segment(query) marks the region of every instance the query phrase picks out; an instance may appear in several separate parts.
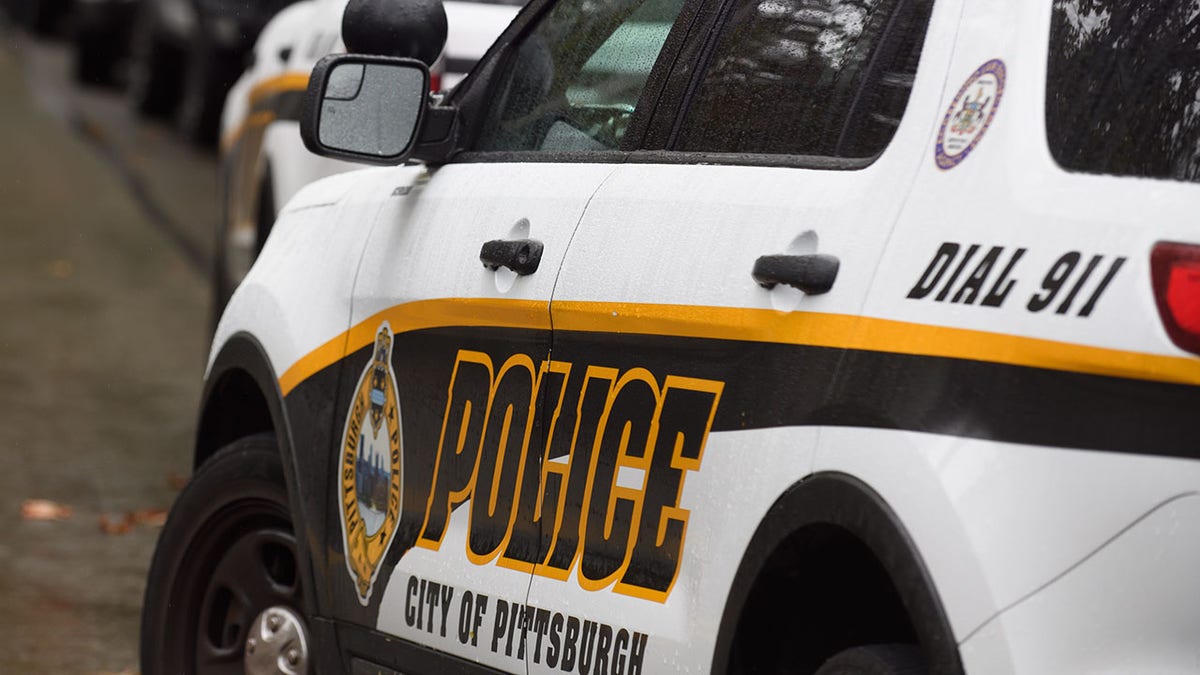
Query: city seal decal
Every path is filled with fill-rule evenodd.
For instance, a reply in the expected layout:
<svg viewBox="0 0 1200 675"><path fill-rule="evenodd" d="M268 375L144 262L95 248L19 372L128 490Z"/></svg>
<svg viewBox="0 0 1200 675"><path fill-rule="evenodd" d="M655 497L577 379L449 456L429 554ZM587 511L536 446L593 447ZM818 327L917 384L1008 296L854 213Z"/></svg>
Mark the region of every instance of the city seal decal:
<svg viewBox="0 0 1200 675"><path fill-rule="evenodd" d="M935 151L936 165L943 170L952 169L964 160L978 144L994 118L1004 91L1006 72L1005 64L1000 59L992 59L974 71L956 94L940 126Z"/></svg>
<svg viewBox="0 0 1200 675"><path fill-rule="evenodd" d="M381 563L396 533L400 518L402 475L401 422L395 378L391 363L393 336L389 324L385 322L377 330L372 359L363 372L355 389L344 431L340 464L339 503L347 569L356 586L359 601L364 607L368 604Z"/></svg>

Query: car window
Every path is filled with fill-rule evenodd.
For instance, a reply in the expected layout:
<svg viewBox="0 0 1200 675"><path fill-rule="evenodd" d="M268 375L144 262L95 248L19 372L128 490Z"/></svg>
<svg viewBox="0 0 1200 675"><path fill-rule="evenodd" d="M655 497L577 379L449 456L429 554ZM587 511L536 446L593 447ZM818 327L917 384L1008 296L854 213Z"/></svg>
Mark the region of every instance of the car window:
<svg viewBox="0 0 1200 675"><path fill-rule="evenodd" d="M1053 155L1061 166L1076 171L1200 181L1200 9L1195 2L1144 3L1131 0L1056 0L1053 9L1047 77L1046 114L1047 139Z"/></svg>
<svg viewBox="0 0 1200 675"><path fill-rule="evenodd" d="M621 141L644 86L684 0L564 0L556 4L520 42L501 76L476 149L491 151L579 151L616 149Z"/></svg>
<svg viewBox="0 0 1200 675"><path fill-rule="evenodd" d="M811 155L831 157L868 158L879 154L892 139L907 104L932 6L932 0L741 0L728 20L682 126L676 149L692 151Z"/></svg>

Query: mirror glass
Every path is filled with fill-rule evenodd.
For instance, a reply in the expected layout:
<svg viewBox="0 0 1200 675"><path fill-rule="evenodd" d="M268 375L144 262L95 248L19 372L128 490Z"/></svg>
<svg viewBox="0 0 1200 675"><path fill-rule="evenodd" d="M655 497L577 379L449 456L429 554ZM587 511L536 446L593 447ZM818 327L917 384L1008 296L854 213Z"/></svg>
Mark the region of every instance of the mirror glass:
<svg viewBox="0 0 1200 675"><path fill-rule="evenodd" d="M413 140L419 115L426 98L424 72L415 65L388 63L351 63L339 63L330 70L323 97L318 131L320 143L329 148L346 152L384 157L393 157L405 154Z"/></svg>

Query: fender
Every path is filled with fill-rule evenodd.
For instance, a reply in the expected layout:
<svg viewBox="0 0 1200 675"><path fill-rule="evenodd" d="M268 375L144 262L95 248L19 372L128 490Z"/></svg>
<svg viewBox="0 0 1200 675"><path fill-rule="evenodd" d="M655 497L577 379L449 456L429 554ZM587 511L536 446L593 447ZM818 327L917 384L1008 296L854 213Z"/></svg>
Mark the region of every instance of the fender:
<svg viewBox="0 0 1200 675"><path fill-rule="evenodd" d="M220 348L207 374L201 398L200 414L195 446L194 467L198 466L220 448L239 437L254 433L273 431L278 439L283 460L289 469L288 480L294 479L293 446L282 397L275 375L265 351L257 339L246 332L238 332L228 338ZM237 415L221 414L230 411L231 404L237 402ZM252 400L253 393L262 396L262 401ZM246 391L247 385L253 385L256 391Z"/></svg>
<svg viewBox="0 0 1200 675"><path fill-rule="evenodd" d="M256 338L244 331L231 336L221 347L210 368L202 395L193 466L198 467L220 448L240 437L261 432L274 432L283 464L290 506L296 524L304 524L306 531L296 533L299 570L304 589L313 589L304 594L304 611L310 616L317 616L315 577L311 557L304 542L316 540L317 533L312 530L312 519L308 517L300 492L300 485L291 428L276 377L265 351Z"/></svg>
<svg viewBox="0 0 1200 675"><path fill-rule="evenodd" d="M897 590L920 639L932 673L962 673L962 666L953 634L931 578L915 546L898 518L878 494L863 482L846 474L829 472L812 475L795 484L781 495L760 523L742 557L721 619L711 671L725 672L742 612L754 583L771 555L785 539L805 526L822 524L837 526L859 539L882 565Z"/></svg>

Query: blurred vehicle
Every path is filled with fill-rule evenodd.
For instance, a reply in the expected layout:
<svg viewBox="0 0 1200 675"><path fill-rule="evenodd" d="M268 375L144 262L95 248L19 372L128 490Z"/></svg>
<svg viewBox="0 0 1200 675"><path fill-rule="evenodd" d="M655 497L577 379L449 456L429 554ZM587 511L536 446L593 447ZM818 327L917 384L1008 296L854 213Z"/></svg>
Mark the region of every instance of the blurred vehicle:
<svg viewBox="0 0 1200 675"><path fill-rule="evenodd" d="M13 21L38 35L50 35L61 28L70 14L75 0L4 0L1 5Z"/></svg>
<svg viewBox="0 0 1200 675"><path fill-rule="evenodd" d="M250 66L231 89L224 108L221 127L222 220L217 229L217 253L212 282L215 317L219 315L231 293L249 269L268 234L279 209L303 186L320 178L358 167L354 164L317 156L304 149L298 131L300 104L314 63L325 55L346 51L341 38L341 17L348 0L304 0L280 12L262 32L252 54ZM516 14L523 0L445 1L449 32L444 50L432 69L433 89L451 89L463 79Z"/></svg>
<svg viewBox="0 0 1200 675"><path fill-rule="evenodd" d="M74 44L73 70L76 80L84 84L107 85L118 82L118 67L128 59L133 24L143 0L75 0L75 5L71 19L71 38Z"/></svg>
<svg viewBox="0 0 1200 675"><path fill-rule="evenodd" d="M227 92L244 68L246 58L259 34L271 17L294 0L137 0L129 42L130 62L128 96L132 106L142 114L164 116L174 114L180 131L196 142L216 141L221 110ZM130 0L93 0L119 13Z"/></svg>

